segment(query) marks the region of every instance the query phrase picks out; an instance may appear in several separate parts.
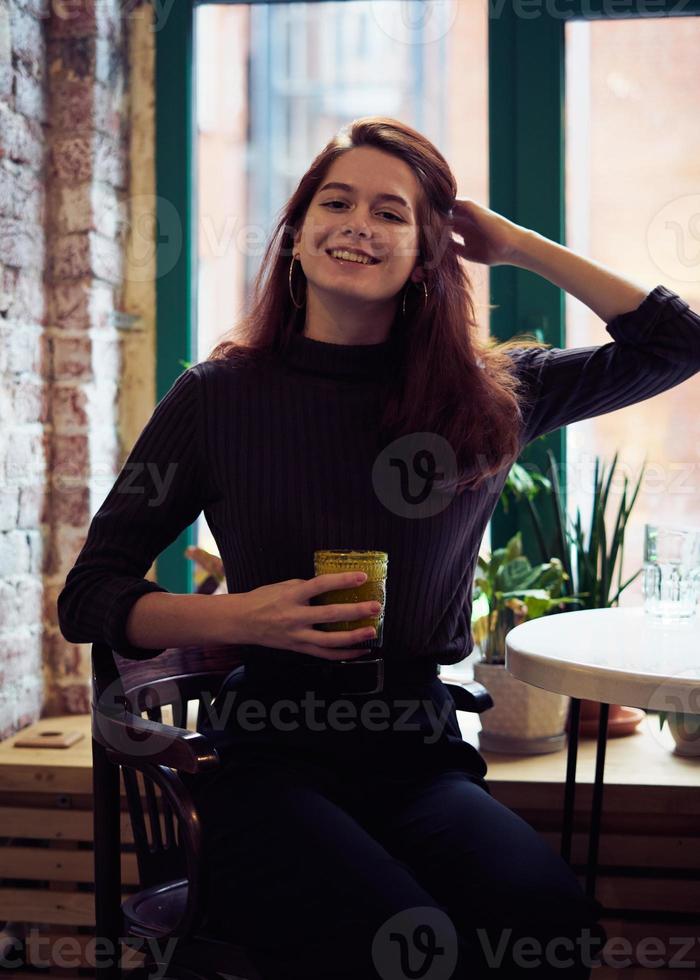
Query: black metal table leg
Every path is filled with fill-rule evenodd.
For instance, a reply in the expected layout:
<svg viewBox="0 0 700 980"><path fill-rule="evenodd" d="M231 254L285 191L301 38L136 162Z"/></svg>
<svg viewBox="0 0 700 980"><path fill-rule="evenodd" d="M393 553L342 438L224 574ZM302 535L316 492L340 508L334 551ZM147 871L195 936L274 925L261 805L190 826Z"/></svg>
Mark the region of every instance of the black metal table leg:
<svg viewBox="0 0 700 980"><path fill-rule="evenodd" d="M586 897L594 898L600 835L604 780L604 772L609 711L609 704L601 703L600 708L595 771L594 778L585 885ZM561 844L561 855L570 865L576 782L577 759L580 723L580 699L572 697L571 704L563 820Z"/></svg>
<svg viewBox="0 0 700 980"><path fill-rule="evenodd" d="M599 842L604 782L603 783L609 710L609 703L600 703L600 710L592 806L585 888L587 897L594 898Z"/></svg>
<svg viewBox="0 0 700 980"><path fill-rule="evenodd" d="M561 856L570 864L576 779L577 755L578 746L580 711L580 699L572 697L570 712L566 778L561 847Z"/></svg>

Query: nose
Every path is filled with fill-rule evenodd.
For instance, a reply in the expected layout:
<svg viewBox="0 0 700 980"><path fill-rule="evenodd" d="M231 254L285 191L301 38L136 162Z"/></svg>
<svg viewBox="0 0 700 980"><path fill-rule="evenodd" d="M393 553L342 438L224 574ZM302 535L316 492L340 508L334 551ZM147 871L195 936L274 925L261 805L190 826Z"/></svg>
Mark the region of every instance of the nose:
<svg viewBox="0 0 700 980"><path fill-rule="evenodd" d="M364 237L368 237L371 233L368 221L359 211L352 215L347 215L343 228L343 234L352 233L353 230Z"/></svg>
<svg viewBox="0 0 700 980"><path fill-rule="evenodd" d="M343 235L352 237L353 233L362 238L369 238L371 233L365 224L355 222L354 224L345 226L343 229Z"/></svg>

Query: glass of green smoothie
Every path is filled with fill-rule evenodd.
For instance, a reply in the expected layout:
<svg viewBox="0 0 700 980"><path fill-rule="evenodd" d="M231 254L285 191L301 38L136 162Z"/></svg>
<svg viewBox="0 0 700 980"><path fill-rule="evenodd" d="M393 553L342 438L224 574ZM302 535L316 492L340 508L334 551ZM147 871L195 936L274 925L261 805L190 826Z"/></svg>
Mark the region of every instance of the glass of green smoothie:
<svg viewBox="0 0 700 980"><path fill-rule="evenodd" d="M339 603L357 603L376 600L382 607L376 616L360 618L350 621L338 621L317 624L317 628L326 631L349 631L364 627L375 627L377 636L354 644L353 647L364 648L378 648L382 646L388 564L388 553L380 551L344 549L319 550L314 552L314 571L316 576L332 573L364 572L368 575L364 583L348 588L332 590L313 597L311 605L323 605Z"/></svg>

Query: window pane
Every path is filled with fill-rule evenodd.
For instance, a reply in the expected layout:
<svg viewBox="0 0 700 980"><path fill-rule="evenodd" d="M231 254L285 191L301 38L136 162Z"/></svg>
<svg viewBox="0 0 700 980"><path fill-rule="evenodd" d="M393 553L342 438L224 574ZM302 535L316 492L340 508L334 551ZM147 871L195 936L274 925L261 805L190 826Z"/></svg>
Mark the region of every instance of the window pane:
<svg viewBox="0 0 700 980"><path fill-rule="evenodd" d="M197 164L198 260L197 358L204 359L224 333L234 327L246 307L251 287L278 212L317 153L342 125L362 115L385 114L404 121L429 137L447 158L458 181L460 195L488 204L487 5L448 0L421 2L351 0L344 2L232 5L207 4L196 8L195 76L197 96L196 157ZM488 269L470 264L483 334L488 332ZM198 532L200 546L216 553L216 544L202 516Z"/></svg>
<svg viewBox="0 0 700 980"><path fill-rule="evenodd" d="M566 217L567 246L652 289L661 283L681 295L695 310L700 309L700 250L698 179L700 175L700 61L700 17L619 20L566 23ZM693 378L678 387L635 406L568 427L568 481L570 514L579 506L586 527L591 510L594 457L600 454L608 464L619 450L618 468L609 506L614 521L621 499L625 474L634 486L646 453L649 465L627 529L622 574L623 583L641 567L644 523L657 521L700 524L700 384ZM612 341L602 321L578 300L567 296L567 347L603 344ZM621 595L621 606L637 605L641 602L641 576Z"/></svg>

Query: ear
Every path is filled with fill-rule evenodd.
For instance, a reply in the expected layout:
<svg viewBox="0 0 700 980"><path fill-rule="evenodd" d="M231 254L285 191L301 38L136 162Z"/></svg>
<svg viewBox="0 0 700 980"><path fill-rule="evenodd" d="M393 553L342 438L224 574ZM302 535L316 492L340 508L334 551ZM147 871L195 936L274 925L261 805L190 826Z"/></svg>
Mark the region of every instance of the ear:
<svg viewBox="0 0 700 980"><path fill-rule="evenodd" d="M421 265L416 265L413 270L410 277L412 282L417 284L423 281L425 277L425 272Z"/></svg>

